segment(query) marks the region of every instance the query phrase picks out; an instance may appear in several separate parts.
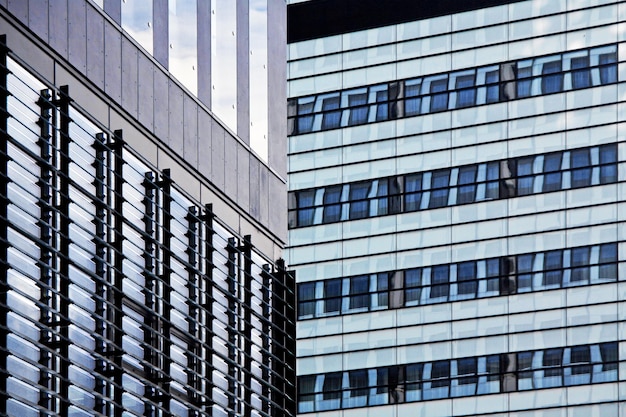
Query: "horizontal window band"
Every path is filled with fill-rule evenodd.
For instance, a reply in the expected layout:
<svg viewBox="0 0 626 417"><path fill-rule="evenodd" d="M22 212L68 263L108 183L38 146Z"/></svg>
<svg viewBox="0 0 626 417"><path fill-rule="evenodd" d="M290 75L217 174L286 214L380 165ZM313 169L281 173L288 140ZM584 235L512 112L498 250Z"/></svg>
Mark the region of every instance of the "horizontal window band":
<svg viewBox="0 0 626 417"><path fill-rule="evenodd" d="M618 79L617 66L618 62L617 47L614 43L586 49L570 51L558 54L459 70L447 73L429 74L418 77L294 98L288 99L288 135L293 136L304 134L405 118L440 112L551 94L579 90L616 83Z"/></svg>
<svg viewBox="0 0 626 417"><path fill-rule="evenodd" d="M598 344L584 345L483 356L415 363L302 376L298 376L298 412L304 413L392 404L399 404L440 399L513 392L614 382L618 380L619 351L617 341Z"/></svg>

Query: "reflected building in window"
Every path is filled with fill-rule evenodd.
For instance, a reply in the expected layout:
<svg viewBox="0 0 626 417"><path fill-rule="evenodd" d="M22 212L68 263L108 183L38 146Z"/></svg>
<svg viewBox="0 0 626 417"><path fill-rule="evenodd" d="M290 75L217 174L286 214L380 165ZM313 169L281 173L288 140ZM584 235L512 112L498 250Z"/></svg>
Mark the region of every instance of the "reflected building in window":
<svg viewBox="0 0 626 417"><path fill-rule="evenodd" d="M288 5L288 132L289 138L288 263L297 273L297 412L303 416L517 416L622 415L626 342L622 304L626 298L626 243L623 228L625 141L622 106L626 48L625 1L550 1L530 0L430 1L363 1L289 0Z"/></svg>
<svg viewBox="0 0 626 417"><path fill-rule="evenodd" d="M281 0L217 1L186 0L144 1L128 0L0 1L0 340L0 415L27 417L56 416L264 417L295 416L295 279L282 259L287 233L284 35L286 6Z"/></svg>

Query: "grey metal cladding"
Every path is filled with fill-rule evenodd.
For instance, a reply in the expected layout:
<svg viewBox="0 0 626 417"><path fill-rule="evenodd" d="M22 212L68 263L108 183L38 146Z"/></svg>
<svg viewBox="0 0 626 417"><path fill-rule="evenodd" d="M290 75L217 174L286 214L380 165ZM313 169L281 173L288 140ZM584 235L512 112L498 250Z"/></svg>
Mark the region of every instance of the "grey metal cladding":
<svg viewBox="0 0 626 417"><path fill-rule="evenodd" d="M166 68L169 68L168 60L169 54L169 43L168 39L169 35L168 24L168 0L153 0L153 23L154 27L153 32L153 52L152 54L157 61Z"/></svg>
<svg viewBox="0 0 626 417"><path fill-rule="evenodd" d="M211 176L211 170L212 162L211 158L212 150L212 125L213 121L210 115L204 109L199 107L198 112L198 170L209 179Z"/></svg>
<svg viewBox="0 0 626 417"><path fill-rule="evenodd" d="M269 93L268 108L268 161L270 166L284 178L287 178L287 165L285 156L287 152L287 130L285 121L286 109L286 100L272 99L276 97L286 97L287 92L285 79L287 79L286 68L286 49L283 42L268 41L268 89ZM268 40L282 39L284 42L286 30L286 9L283 2L279 0L268 0Z"/></svg>
<svg viewBox="0 0 626 417"><path fill-rule="evenodd" d="M195 100L188 95L185 95L183 100L183 158L195 168L196 168L198 163L198 106Z"/></svg>
<svg viewBox="0 0 626 417"><path fill-rule="evenodd" d="M168 88L169 94L169 132L167 137L161 137L169 146L173 150L179 155L182 156L184 151L183 142L183 97L184 93L181 87L173 80L169 80Z"/></svg>
<svg viewBox="0 0 626 417"><path fill-rule="evenodd" d="M87 75L90 80L97 85L100 89L104 89L105 78L104 73L104 18L101 13L96 10L93 5L87 4L86 8L87 50Z"/></svg>
<svg viewBox="0 0 626 417"><path fill-rule="evenodd" d="M285 183L278 177L270 172L269 175L269 194L268 198L269 210L269 229L276 233L280 240L286 241L287 237L287 194L285 191Z"/></svg>
<svg viewBox="0 0 626 417"><path fill-rule="evenodd" d="M155 69L154 74L153 106L154 120L154 134L158 137L164 140L169 134L169 80L166 74L159 69Z"/></svg>
<svg viewBox="0 0 626 417"><path fill-rule="evenodd" d="M27 2L28 4L28 24L29 28L41 38L47 41L49 32L48 19L48 0L43 0L35 1L31 0Z"/></svg>
<svg viewBox="0 0 626 417"><path fill-rule="evenodd" d="M199 1L197 4L197 47L198 51L197 55L198 75L198 97L207 107L211 107L211 18L211 5L209 1Z"/></svg>
<svg viewBox="0 0 626 417"><path fill-rule="evenodd" d="M69 60L72 65L78 69L81 73L86 74L86 56L87 52L86 19L86 3L82 1L73 1L71 7L68 8L68 28L69 50Z"/></svg>
<svg viewBox="0 0 626 417"><path fill-rule="evenodd" d="M237 195L238 182L237 178L239 174L237 169L238 165L237 148L239 146L238 141L232 139L230 135L226 135L224 145L224 167L225 171L224 188L225 193L235 199Z"/></svg>
<svg viewBox="0 0 626 417"><path fill-rule="evenodd" d="M58 1L48 2L48 19L49 17L48 41L52 48L64 58L68 59L68 23L67 19L68 15L67 4L67 0L60 0Z"/></svg>
<svg viewBox="0 0 626 417"><path fill-rule="evenodd" d="M104 10L107 14L110 17L119 25L121 26L121 0L104 0Z"/></svg>
<svg viewBox="0 0 626 417"><path fill-rule="evenodd" d="M256 219L260 219L260 174L259 176L260 162L255 158L250 156L249 194L250 210L251 216Z"/></svg>
<svg viewBox="0 0 626 417"><path fill-rule="evenodd" d="M122 36L118 29L110 23L106 21L104 23L104 35L105 39L104 46L104 51L105 85L105 92L117 102L121 103L121 93L122 73L121 56L122 58L121 48Z"/></svg>
<svg viewBox="0 0 626 417"><path fill-rule="evenodd" d="M224 143L227 133L223 127L216 121L212 119L211 136L211 174L210 179L217 188L224 189L224 177L225 173L224 168Z"/></svg>
<svg viewBox="0 0 626 417"><path fill-rule="evenodd" d="M140 53L138 56L138 96L138 119L151 133L154 129L154 75L155 71L154 64L148 57Z"/></svg>
<svg viewBox="0 0 626 417"><path fill-rule="evenodd" d="M262 164L261 163L259 171L259 217L256 219L266 226L269 222L269 180L268 176L271 175L269 170L266 165Z"/></svg>
<svg viewBox="0 0 626 417"><path fill-rule="evenodd" d="M249 150L239 143L237 145L237 160L238 172L237 179L238 183L237 190L237 202L245 211L249 211L250 201L250 191L249 187L250 179L250 160L251 156Z"/></svg>
<svg viewBox="0 0 626 417"><path fill-rule="evenodd" d="M8 0L7 7L11 14L13 14L16 18L22 22L27 25L28 23L28 0Z"/></svg>
<svg viewBox="0 0 626 417"><path fill-rule="evenodd" d="M236 50L237 58L237 134L245 143L250 144L250 97L249 74L249 57L250 53L249 40L249 10L247 1L237 2L237 52Z"/></svg>
<svg viewBox="0 0 626 417"><path fill-rule="evenodd" d="M138 76L137 59L138 50L132 42L126 38L122 36L122 90L121 94L122 98L121 103L125 110L130 113L133 117L137 118L138 100L138 84L137 80Z"/></svg>

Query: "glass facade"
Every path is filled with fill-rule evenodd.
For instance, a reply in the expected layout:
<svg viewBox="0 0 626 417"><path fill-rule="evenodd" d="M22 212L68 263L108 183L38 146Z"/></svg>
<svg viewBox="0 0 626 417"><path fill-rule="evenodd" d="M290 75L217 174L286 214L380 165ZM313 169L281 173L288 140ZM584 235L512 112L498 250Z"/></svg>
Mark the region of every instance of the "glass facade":
<svg viewBox="0 0 626 417"><path fill-rule="evenodd" d="M308 30L305 22L320 22L331 12L326 1L294 1L288 7L290 41L288 45L289 223L288 263L297 273L297 406L299 415L332 416L529 416L623 415L626 341L623 308L626 292L626 242L623 228L626 133L622 122L626 3L617 0L550 2L539 1L425 2L419 10L409 1L395 2L396 10L364 2L336 11L343 18Z"/></svg>
<svg viewBox="0 0 626 417"><path fill-rule="evenodd" d="M0 125L1 248L0 335L2 339L0 414L11 416L280 416L295 415L294 279L282 260L274 261L253 243L251 235L241 235L227 222L215 214L211 204L201 204L184 185L173 182L170 169L158 168L126 143L123 130L108 131L104 122L80 106L85 97L66 86L55 86L43 80L32 67L7 48L5 35L0 41Z"/></svg>

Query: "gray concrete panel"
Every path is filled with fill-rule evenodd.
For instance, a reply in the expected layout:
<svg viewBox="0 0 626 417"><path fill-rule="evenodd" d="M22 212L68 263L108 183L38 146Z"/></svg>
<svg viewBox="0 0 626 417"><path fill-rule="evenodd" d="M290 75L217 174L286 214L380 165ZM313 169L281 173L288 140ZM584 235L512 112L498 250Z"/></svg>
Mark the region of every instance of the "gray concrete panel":
<svg viewBox="0 0 626 417"><path fill-rule="evenodd" d="M68 9L68 28L69 50L69 60L72 65L78 69L81 73L86 74L86 58L87 52L86 41L87 37L86 32L86 3L82 1L73 1Z"/></svg>
<svg viewBox="0 0 626 417"><path fill-rule="evenodd" d="M160 64L169 69L168 63L169 51L168 11L168 0L153 0L153 56Z"/></svg>
<svg viewBox="0 0 626 417"><path fill-rule="evenodd" d="M48 6L49 26L48 41L52 48L54 48L58 54L67 59L68 57L68 41L67 0L60 0L49 2Z"/></svg>
<svg viewBox="0 0 626 417"><path fill-rule="evenodd" d="M137 118L138 104L138 84L137 49L133 43L124 37L122 37L122 89L121 94L122 98L121 103L125 110L129 112L133 117Z"/></svg>
<svg viewBox="0 0 626 417"><path fill-rule="evenodd" d="M116 27L106 21L104 23L104 32L105 42L104 46L105 54L104 52L105 60L104 64L105 70L105 92L115 101L119 103L121 102L121 81L122 77L121 56L121 40L122 36Z"/></svg>
<svg viewBox="0 0 626 417"><path fill-rule="evenodd" d="M225 193L235 200L237 199L238 175L238 164L237 147L240 146L238 141L231 138L229 134L225 136L224 153L225 185L224 189Z"/></svg>
<svg viewBox="0 0 626 417"><path fill-rule="evenodd" d="M28 27L43 40L48 41L48 35L49 31L48 22L48 11L49 9L48 0L28 0Z"/></svg>
<svg viewBox="0 0 626 417"><path fill-rule="evenodd" d="M87 75L90 80L96 84L99 88L104 89L104 39L104 18L101 13L96 10L91 4L87 4L86 8L87 32Z"/></svg>
<svg viewBox="0 0 626 417"><path fill-rule="evenodd" d="M104 10L117 24L121 26L121 0L104 0Z"/></svg>
<svg viewBox="0 0 626 417"><path fill-rule="evenodd" d="M211 169L212 139L212 119L208 112L201 108L198 108L198 164L197 166L200 173L209 178L211 177Z"/></svg>
<svg viewBox="0 0 626 417"><path fill-rule="evenodd" d="M259 212L260 216L258 219L261 223L267 227L269 223L269 180L268 176L271 175L268 168L262 163L259 170Z"/></svg>
<svg viewBox="0 0 626 417"><path fill-rule="evenodd" d="M28 0L8 0L7 8L15 17L26 25L28 25Z"/></svg>
<svg viewBox="0 0 626 417"><path fill-rule="evenodd" d="M249 56L250 52L249 41L249 6L248 1L238 1L237 4L237 134L245 143L250 144L250 112L249 69Z"/></svg>
<svg viewBox="0 0 626 417"><path fill-rule="evenodd" d="M169 130L167 138L167 143L170 147L173 150L182 157L184 152L183 139L183 96L184 94L182 88L177 85L173 80L169 80Z"/></svg>
<svg viewBox="0 0 626 417"><path fill-rule="evenodd" d="M218 189L224 189L224 177L225 173L224 166L224 145L225 137L227 134L224 128L216 121L212 119L211 138L211 173L210 180Z"/></svg>
<svg viewBox="0 0 626 417"><path fill-rule="evenodd" d="M169 133L169 81L165 73L160 70L155 68L154 75L154 87L153 91L154 97L153 101L154 123L154 134L166 144Z"/></svg>
<svg viewBox="0 0 626 417"><path fill-rule="evenodd" d="M153 131L154 127L154 93L154 71L155 73L154 63L146 56L142 53L138 53L138 60L138 119L149 131Z"/></svg>
<svg viewBox="0 0 626 417"><path fill-rule="evenodd" d="M285 179L287 175L287 160L285 156L287 152L286 107L286 100L282 99L286 96L286 50L285 46L286 26L286 8L283 0L268 0L268 89L269 93L268 114L268 129L269 133L268 140L269 155L268 157L269 165Z"/></svg>
<svg viewBox="0 0 626 417"><path fill-rule="evenodd" d="M269 206L269 223L268 227L283 241L287 241L287 193L285 183L278 177L272 173L269 173L269 196L268 200Z"/></svg>
<svg viewBox="0 0 626 417"><path fill-rule="evenodd" d="M197 4L198 27L197 27L198 71L198 97L207 107L211 107L211 18L211 6L210 1L199 1Z"/></svg>
<svg viewBox="0 0 626 417"><path fill-rule="evenodd" d="M2 6L6 8L7 8L7 0L0 0L0 6Z"/></svg>
<svg viewBox="0 0 626 417"><path fill-rule="evenodd" d="M188 95L184 95L183 116L184 123L183 128L183 155L185 160L195 168L197 167L198 161L198 106L195 100L194 100Z"/></svg>
<svg viewBox="0 0 626 417"><path fill-rule="evenodd" d="M240 144L237 144L238 169L237 182L238 180L237 193L237 201L244 211L248 211L250 203L250 188L249 184L250 180L250 154L249 150Z"/></svg>
<svg viewBox="0 0 626 417"><path fill-rule="evenodd" d="M249 182L249 212L252 217L260 221L260 176L259 171L260 167L260 163L255 157L250 157Z"/></svg>

